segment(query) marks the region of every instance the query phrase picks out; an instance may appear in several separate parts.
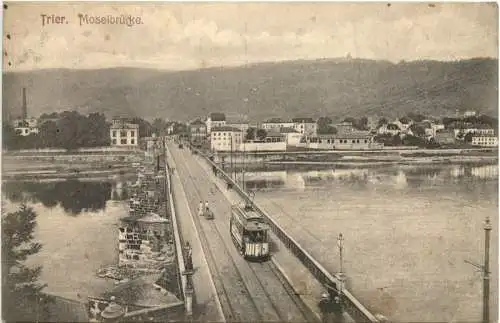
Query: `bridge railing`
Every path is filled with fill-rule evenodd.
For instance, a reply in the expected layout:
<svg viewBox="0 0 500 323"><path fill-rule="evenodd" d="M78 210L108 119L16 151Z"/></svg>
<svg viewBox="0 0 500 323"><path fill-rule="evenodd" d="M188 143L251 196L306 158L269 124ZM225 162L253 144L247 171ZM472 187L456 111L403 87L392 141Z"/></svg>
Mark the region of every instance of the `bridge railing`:
<svg viewBox="0 0 500 323"><path fill-rule="evenodd" d="M339 286L340 282L340 278L331 274L319 263L296 241L281 228L279 224L254 202L246 192L226 173L220 167L201 152L197 151L200 156L203 156L210 165L215 168L222 177L246 202L251 204L257 212L267 219L271 229L274 233L285 245L303 264L320 283L324 285L335 285ZM356 322L379 322L375 316L371 313L347 290L343 288L343 294L344 308Z"/></svg>
<svg viewBox="0 0 500 323"><path fill-rule="evenodd" d="M184 252L183 243L181 235L179 234L180 228L177 222L177 218L176 207L173 196L172 184L171 175L171 170L169 169L166 154L164 157L167 170L165 178L166 182L166 193L168 201L168 208L171 218L174 229L175 250L177 259L178 269L178 275L177 280L180 285L179 287L182 300L185 300L184 288L187 282L187 277L181 273L185 269Z"/></svg>

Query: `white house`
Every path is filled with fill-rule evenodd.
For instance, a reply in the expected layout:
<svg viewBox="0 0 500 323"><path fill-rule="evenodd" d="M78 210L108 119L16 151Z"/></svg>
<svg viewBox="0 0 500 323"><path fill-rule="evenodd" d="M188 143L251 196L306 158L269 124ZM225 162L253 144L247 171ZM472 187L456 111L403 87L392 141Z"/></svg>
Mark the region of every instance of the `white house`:
<svg viewBox="0 0 500 323"><path fill-rule="evenodd" d="M138 145L139 137L139 125L137 124L128 122L126 119L118 118L112 119L112 124L110 128L111 146L128 146L133 147Z"/></svg>
<svg viewBox="0 0 500 323"><path fill-rule="evenodd" d="M283 121L282 119L278 118L273 118L261 123L260 128L264 129L267 131L272 130L276 131L280 131L281 128L294 128L295 123L288 121Z"/></svg>
<svg viewBox="0 0 500 323"><path fill-rule="evenodd" d="M301 146L313 149L326 149L331 150L335 149L342 150L356 150L379 149L383 147L383 145L373 142L373 136L368 132L363 132L359 131L354 133L347 133L335 135L331 134L325 135L320 135L317 137L307 138L307 140L302 140Z"/></svg>
<svg viewBox="0 0 500 323"><path fill-rule="evenodd" d="M388 123L390 124L385 124L379 127L378 131L378 134L387 134L396 135L401 133L402 131L402 129L397 124L393 123Z"/></svg>
<svg viewBox="0 0 500 323"><path fill-rule="evenodd" d="M286 137L286 142L287 146L298 146L303 135L293 128L287 127L280 129L280 133L284 134Z"/></svg>
<svg viewBox="0 0 500 323"><path fill-rule="evenodd" d="M207 118L205 122L206 123L207 133L210 134L212 129L213 128L218 127L222 127L226 125L226 117L224 113L211 113Z"/></svg>
<svg viewBox="0 0 500 323"><path fill-rule="evenodd" d="M476 146L491 147L498 147L498 138L496 135L482 134L472 135L472 145Z"/></svg>
<svg viewBox="0 0 500 323"><path fill-rule="evenodd" d="M471 117L476 116L478 115L477 111L467 110L469 111L465 111L463 115L465 117Z"/></svg>
<svg viewBox="0 0 500 323"><path fill-rule="evenodd" d="M37 118L31 117L30 118L22 119L17 119L13 120L11 124L18 135L23 136L28 136L31 134L38 134L39 132L38 122Z"/></svg>
<svg viewBox="0 0 500 323"><path fill-rule="evenodd" d="M23 127L15 127L14 129L18 135L23 136L28 136L31 134L38 134L39 132L39 128L37 127L32 127L27 126Z"/></svg>
<svg viewBox="0 0 500 323"><path fill-rule="evenodd" d="M476 126L464 127L460 128L456 128L454 129L455 137L457 137L459 133L465 135L469 133L481 135L494 135L495 133L494 129L489 126L485 125L478 125Z"/></svg>
<svg viewBox="0 0 500 323"><path fill-rule="evenodd" d="M402 117L402 118L396 120L391 123L394 124L398 126L401 130L402 133L406 133L409 128L410 130L410 128L413 123L414 122L410 119L406 117Z"/></svg>
<svg viewBox="0 0 500 323"><path fill-rule="evenodd" d="M240 129L232 127L226 126L221 126L219 127L212 127L210 137L210 146L212 151L233 151L238 150L241 143L243 143L244 134Z"/></svg>
<svg viewBox="0 0 500 323"><path fill-rule="evenodd" d="M306 136L316 136L317 134L317 123L311 118L293 118L292 120L293 124L293 128L299 132L300 133Z"/></svg>

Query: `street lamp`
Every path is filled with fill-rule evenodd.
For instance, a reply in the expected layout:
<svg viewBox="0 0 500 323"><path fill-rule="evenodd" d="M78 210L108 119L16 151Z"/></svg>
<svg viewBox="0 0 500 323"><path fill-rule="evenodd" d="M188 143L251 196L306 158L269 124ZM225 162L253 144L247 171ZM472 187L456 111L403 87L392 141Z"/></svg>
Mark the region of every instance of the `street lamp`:
<svg viewBox="0 0 500 323"><path fill-rule="evenodd" d="M489 323L489 301L490 283L489 260L490 239L490 235L492 228L489 217L487 217L484 224L485 238L484 263L483 265L478 264L467 260L465 262L479 269L483 272L483 323Z"/></svg>

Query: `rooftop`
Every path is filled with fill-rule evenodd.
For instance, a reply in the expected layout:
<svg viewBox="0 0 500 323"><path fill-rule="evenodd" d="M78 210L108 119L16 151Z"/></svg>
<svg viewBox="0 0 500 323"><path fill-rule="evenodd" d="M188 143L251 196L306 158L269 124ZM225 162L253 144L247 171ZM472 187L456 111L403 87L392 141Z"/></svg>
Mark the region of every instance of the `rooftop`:
<svg viewBox="0 0 500 323"><path fill-rule="evenodd" d="M263 122L266 123L287 123L290 121L285 121L280 118L273 118L269 119Z"/></svg>
<svg viewBox="0 0 500 323"><path fill-rule="evenodd" d="M390 130L401 130L399 126L393 123L391 123L387 125L387 129Z"/></svg>
<svg viewBox="0 0 500 323"><path fill-rule="evenodd" d="M123 122L123 121L121 122L115 122L111 125L110 129L138 129L140 125L136 124L127 122Z"/></svg>
<svg viewBox="0 0 500 323"><path fill-rule="evenodd" d="M218 127L213 127L211 130L211 132L241 132L241 130L237 128L229 126L222 126Z"/></svg>
<svg viewBox="0 0 500 323"><path fill-rule="evenodd" d="M328 134L320 135L317 137L322 138L343 139L364 139L374 137L368 132L352 132L350 133L346 133L338 134L332 135L334 134Z"/></svg>
<svg viewBox="0 0 500 323"><path fill-rule="evenodd" d="M315 123L315 121L311 118L294 118L293 117L292 122L303 123Z"/></svg>
<svg viewBox="0 0 500 323"><path fill-rule="evenodd" d="M497 135L493 134L473 134L472 137L486 137L490 138L497 137Z"/></svg>
<svg viewBox="0 0 500 323"><path fill-rule="evenodd" d="M226 119L226 117L224 113L214 112L215 113L211 113L209 116L212 121L225 121Z"/></svg>

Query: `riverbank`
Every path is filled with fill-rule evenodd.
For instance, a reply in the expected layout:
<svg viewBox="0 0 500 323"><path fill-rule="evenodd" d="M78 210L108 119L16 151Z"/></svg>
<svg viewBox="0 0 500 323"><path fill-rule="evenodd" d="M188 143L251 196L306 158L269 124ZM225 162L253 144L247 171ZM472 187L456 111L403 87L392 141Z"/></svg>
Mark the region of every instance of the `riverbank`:
<svg viewBox="0 0 500 323"><path fill-rule="evenodd" d="M218 153L213 156L215 162L228 166L239 167L243 166L250 167L254 165L274 165L278 164L299 165L367 165L374 164L378 165L385 164L399 164L460 163L467 162L482 163L498 163L498 149L425 149L420 150L396 149L390 150L358 151L315 151L293 152L260 152L244 153L240 152L226 153Z"/></svg>
<svg viewBox="0 0 500 323"><path fill-rule="evenodd" d="M17 158L12 156L3 156L2 161L2 180L29 180L40 181L71 178L86 179L95 179L112 178L116 176L121 176L129 174L134 174L136 170L132 161L124 161L109 159L89 160L74 160L56 159L52 160L51 157L32 159Z"/></svg>

